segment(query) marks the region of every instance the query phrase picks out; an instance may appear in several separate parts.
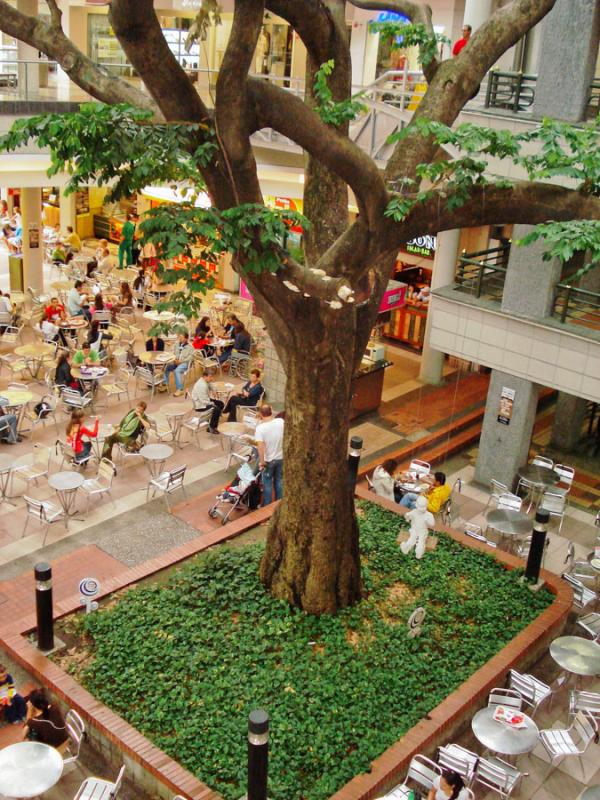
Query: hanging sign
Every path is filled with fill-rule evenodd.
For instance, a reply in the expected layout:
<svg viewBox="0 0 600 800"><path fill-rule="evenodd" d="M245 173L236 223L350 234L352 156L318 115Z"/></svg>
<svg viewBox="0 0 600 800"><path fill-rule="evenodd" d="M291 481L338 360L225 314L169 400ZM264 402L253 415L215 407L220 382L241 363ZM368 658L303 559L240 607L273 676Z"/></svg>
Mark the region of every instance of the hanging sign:
<svg viewBox="0 0 600 800"><path fill-rule="evenodd" d="M40 233L39 226L35 223L29 223L28 229L29 243L29 249L38 249L40 245Z"/></svg>
<svg viewBox="0 0 600 800"><path fill-rule="evenodd" d="M498 422L508 426L512 416L513 406L515 395L515 391L507 387L503 387L501 392L498 417L497 418Z"/></svg>
<svg viewBox="0 0 600 800"><path fill-rule="evenodd" d="M434 235L425 235L411 240L401 247L401 251L414 255L421 256L430 259L434 259L437 245L437 237Z"/></svg>

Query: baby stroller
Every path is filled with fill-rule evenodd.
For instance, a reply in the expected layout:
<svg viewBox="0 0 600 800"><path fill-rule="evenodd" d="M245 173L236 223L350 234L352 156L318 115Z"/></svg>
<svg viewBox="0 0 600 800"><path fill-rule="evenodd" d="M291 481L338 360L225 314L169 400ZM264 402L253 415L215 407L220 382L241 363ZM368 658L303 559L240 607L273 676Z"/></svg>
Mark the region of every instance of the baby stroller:
<svg viewBox="0 0 600 800"><path fill-rule="evenodd" d="M222 526L226 524L234 510L240 510L247 511L256 509L260 505L261 493L261 472L258 468L258 455L254 447L253 453L248 462L241 465L236 474L236 478L217 496L214 504L209 510L209 517L214 518L220 517Z"/></svg>

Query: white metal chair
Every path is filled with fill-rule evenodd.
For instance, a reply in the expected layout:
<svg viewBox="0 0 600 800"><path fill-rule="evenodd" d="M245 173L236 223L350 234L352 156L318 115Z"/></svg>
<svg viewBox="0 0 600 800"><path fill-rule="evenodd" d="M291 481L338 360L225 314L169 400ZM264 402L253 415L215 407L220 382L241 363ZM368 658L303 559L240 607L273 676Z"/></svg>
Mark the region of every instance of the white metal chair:
<svg viewBox="0 0 600 800"><path fill-rule="evenodd" d="M58 427L58 421L56 417L57 400L54 394L45 394L41 399L37 408L26 409L24 414L23 419L28 421L30 427L24 429L30 431L32 438L36 429L40 427L44 429L47 422L54 422L57 436L59 432Z"/></svg>
<svg viewBox="0 0 600 800"><path fill-rule="evenodd" d="M150 490L152 490L152 497L154 497L157 491L161 491L164 495L167 506L170 509L168 496L178 490L182 490L185 498L187 498L184 485L184 480L187 464L164 472L155 478L149 481L147 489L147 500L148 502Z"/></svg>
<svg viewBox="0 0 600 800"><path fill-rule="evenodd" d="M456 772L460 775L467 786L470 786L474 779L475 770L479 757L477 754L455 743L440 746L438 750L438 762L444 769L448 769Z"/></svg>
<svg viewBox="0 0 600 800"><path fill-rule="evenodd" d="M150 426L149 431L148 429L149 436L153 436L161 443L174 441L174 437L173 428L165 418L161 416L157 416L155 417L149 418Z"/></svg>
<svg viewBox="0 0 600 800"><path fill-rule="evenodd" d="M596 640L600 638L600 613L594 612L578 617L576 624L584 630L591 638Z"/></svg>
<svg viewBox="0 0 600 800"><path fill-rule="evenodd" d="M432 788L434 779L442 774L442 770L439 765L421 754L417 754L412 758L404 781L390 792L384 796L381 800L408 800L412 789L415 788L423 794L427 796Z"/></svg>
<svg viewBox="0 0 600 800"><path fill-rule="evenodd" d="M114 463L107 458L103 458L99 461L97 474L95 478L86 479L80 488L86 493L87 499L87 509L89 509L92 496L98 496L102 497L104 494L108 494L114 503L111 492L112 484L116 470Z"/></svg>
<svg viewBox="0 0 600 800"><path fill-rule="evenodd" d="M540 731L540 740L546 751L550 757L552 766L565 757L570 756L578 757L583 768L581 757L586 751L598 733L598 727L594 718L585 711L579 710L568 729L546 729Z"/></svg>
<svg viewBox="0 0 600 800"><path fill-rule="evenodd" d="M500 688L492 688L488 697L488 706L499 705L515 709L520 711L522 709L523 699L519 691L514 689Z"/></svg>
<svg viewBox="0 0 600 800"><path fill-rule="evenodd" d="M116 377L111 381L104 381L100 383L99 390L106 394L106 404L108 407L108 403L111 397L117 397L117 402L120 401L122 395L126 395L128 402L130 402L129 385L129 380L131 376L129 370L123 367L118 372Z"/></svg>
<svg viewBox="0 0 600 800"><path fill-rule="evenodd" d="M423 477L430 474L431 470L431 465L427 462L420 460L416 459L410 462L408 469L408 473L413 473L419 478Z"/></svg>
<svg viewBox="0 0 600 800"><path fill-rule="evenodd" d="M559 535L563 524L565 511L566 495L554 493L555 492L544 492L539 506L539 510L548 512L550 516L558 517L560 521L558 528Z"/></svg>
<svg viewBox="0 0 600 800"><path fill-rule="evenodd" d="M499 794L503 800L510 797L513 792L517 790L523 777L527 774L521 772L515 767L496 757L491 758L480 758L477 763L475 771L474 782L478 783Z"/></svg>
<svg viewBox="0 0 600 800"><path fill-rule="evenodd" d="M200 445L199 436L200 431L208 428L213 411L210 407L209 409L202 411L194 411L191 417L183 421L182 428L190 431L192 435L195 439L198 446Z"/></svg>
<svg viewBox="0 0 600 800"><path fill-rule="evenodd" d="M497 505L498 509L507 509L511 510L520 511L522 506L523 500L516 495L509 492L510 493L505 493L499 496L498 503Z"/></svg>
<svg viewBox="0 0 600 800"><path fill-rule="evenodd" d="M530 674L522 674L515 670L511 669L509 673L509 688L515 690L520 694L523 704L531 708L531 715L534 716L541 704L553 695L553 688L547 684Z"/></svg>
<svg viewBox="0 0 600 800"><path fill-rule="evenodd" d="M92 457L92 453L91 451L87 457L76 460L75 458L75 454L72 447L62 440L58 439L56 441L56 453L61 455L61 462L60 469L64 467L65 462L75 469L85 468Z"/></svg>
<svg viewBox="0 0 600 800"><path fill-rule="evenodd" d="M600 694L595 692L591 692L579 690L571 690L569 694L569 711L570 719L572 719L581 711L592 717L596 720L596 725L600 720Z"/></svg>
<svg viewBox="0 0 600 800"><path fill-rule="evenodd" d="M555 464L553 469L560 479L559 484L552 489L553 492L559 494L569 494L571 490L575 475L575 469L570 466L559 464Z"/></svg>
<svg viewBox="0 0 600 800"><path fill-rule="evenodd" d="M65 520L65 515L64 511L48 501L39 501L24 495L23 498L26 504L27 514L25 524L22 535L24 537L31 517L37 520L45 530L42 546L45 546L47 535L51 525Z"/></svg>
<svg viewBox="0 0 600 800"><path fill-rule="evenodd" d="M500 497L504 494L511 494L508 486L494 479L491 479L490 484L490 493L485 507L483 510L484 513L493 502L497 507Z"/></svg>
<svg viewBox="0 0 600 800"><path fill-rule="evenodd" d="M108 327L111 322L111 315L110 311L106 310L96 310L93 315L92 320L99 322L99 327L104 329Z"/></svg>
<svg viewBox="0 0 600 800"><path fill-rule="evenodd" d="M549 469L554 469L554 463L552 459L536 454L531 461L531 465L545 467Z"/></svg>
<svg viewBox="0 0 600 800"><path fill-rule="evenodd" d="M497 548L497 542L487 538L482 531L482 527L474 523L464 523L463 530L467 536L483 543L492 548Z"/></svg>
<svg viewBox="0 0 600 800"><path fill-rule="evenodd" d="M158 372L153 372L145 367L136 367L134 375L136 380L136 395L140 385L151 390L151 399L153 398L157 387L163 383L163 374Z"/></svg>
<svg viewBox="0 0 600 800"><path fill-rule="evenodd" d="M80 394L76 389L67 387L62 390L61 397L63 404L63 409L67 415L70 415L74 409L78 409L85 410L92 406L93 400L91 393Z"/></svg>
<svg viewBox="0 0 600 800"><path fill-rule="evenodd" d="M51 454L51 449L34 443L33 448L33 460L31 464L24 465L15 467L11 473L11 479L14 483L14 478L18 477L25 481L27 488L32 480L36 485L39 478L47 477L49 473Z"/></svg>
<svg viewBox="0 0 600 800"><path fill-rule="evenodd" d="M589 607L595 606L598 600L598 594L584 585L581 581L575 578L571 575L567 573L562 573L561 577L569 583L573 591L573 606L580 611Z"/></svg>
<svg viewBox="0 0 600 800"><path fill-rule="evenodd" d="M249 462L252 457L256 455L256 448L248 442L248 440L242 436L235 436L233 437L229 437L229 449L226 469L229 469L232 461L236 461L240 464Z"/></svg>
<svg viewBox="0 0 600 800"><path fill-rule="evenodd" d="M125 771L124 764L121 768L115 781L111 782L100 778L92 777L85 779L76 794L74 800L114 800L117 796L122 784Z"/></svg>
<svg viewBox="0 0 600 800"><path fill-rule="evenodd" d="M82 742L86 735L86 730L85 725L80 715L71 708L65 716L65 722L69 738L68 750L71 755L63 760L65 765L78 761Z"/></svg>
<svg viewBox="0 0 600 800"><path fill-rule="evenodd" d="M445 501L440 510L440 517L443 524L448 525L453 525L459 518L459 510L458 497L462 490L462 478L457 478L454 483L449 498Z"/></svg>

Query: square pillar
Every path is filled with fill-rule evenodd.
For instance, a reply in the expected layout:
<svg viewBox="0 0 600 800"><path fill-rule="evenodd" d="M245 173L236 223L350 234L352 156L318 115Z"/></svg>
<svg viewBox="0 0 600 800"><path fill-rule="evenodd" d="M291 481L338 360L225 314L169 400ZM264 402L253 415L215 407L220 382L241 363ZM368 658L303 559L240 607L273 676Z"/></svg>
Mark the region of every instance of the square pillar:
<svg viewBox="0 0 600 800"><path fill-rule="evenodd" d="M67 226L72 226L74 231L76 228L76 196L74 192L68 195L67 196L62 188L59 197L60 223L61 230L65 233Z"/></svg>
<svg viewBox="0 0 600 800"><path fill-rule="evenodd" d="M22 252L23 256L24 288L30 286L38 292L43 292L43 255L44 251L42 237L43 232L41 211L42 203L42 193L41 188L22 188L20 196L23 233L23 243Z"/></svg>
<svg viewBox="0 0 600 800"><path fill-rule="evenodd" d="M493 369L490 381L475 473L475 481L488 485L492 478L504 483L511 489L515 488L518 468L527 463L532 432L536 414L538 398L538 385L528 380L516 377ZM514 391L514 398L507 425L506 414L502 414L500 408L503 389ZM504 404L503 411L507 410Z"/></svg>
<svg viewBox="0 0 600 800"><path fill-rule="evenodd" d="M27 64L19 64L18 73L18 85L20 97L24 99L38 99L40 83L40 65L29 63ZM37 49L17 39L17 57L19 61L39 61L39 55ZM34 18L38 16L38 0L17 0L17 10L29 16Z"/></svg>
<svg viewBox="0 0 600 800"><path fill-rule="evenodd" d="M513 244L511 248L501 307L504 311L535 319L543 318L550 315L553 307L555 287L560 279L563 264L556 258L544 262L543 255L548 246L542 239L526 247L517 245L516 241L523 238L532 228L532 226L516 225L513 232Z"/></svg>
<svg viewBox="0 0 600 800"><path fill-rule="evenodd" d="M580 439L587 406L587 399L576 397L565 392L560 391L558 395L551 438L551 446L565 452L572 452L576 450Z"/></svg>
<svg viewBox="0 0 600 800"><path fill-rule="evenodd" d="M532 110L534 117L549 117L576 122L585 119L590 84L594 77L598 51L600 31L600 4L595 0L557 0L554 7L542 22L542 35L534 104Z"/></svg>

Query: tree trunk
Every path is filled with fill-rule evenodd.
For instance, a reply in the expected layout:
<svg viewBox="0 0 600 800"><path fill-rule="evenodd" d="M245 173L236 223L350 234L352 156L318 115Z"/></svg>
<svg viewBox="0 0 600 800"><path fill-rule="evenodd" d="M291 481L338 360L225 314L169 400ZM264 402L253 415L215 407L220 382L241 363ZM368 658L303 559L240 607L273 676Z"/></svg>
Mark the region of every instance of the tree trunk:
<svg viewBox="0 0 600 800"><path fill-rule="evenodd" d="M361 591L358 532L353 499L349 490L347 462L349 422L348 418L354 337L354 317L351 310L322 312L317 322L315 312L298 321L296 345L288 355L284 456L284 498L272 519L260 573L261 580L273 595L314 614L333 613L360 600Z"/></svg>

